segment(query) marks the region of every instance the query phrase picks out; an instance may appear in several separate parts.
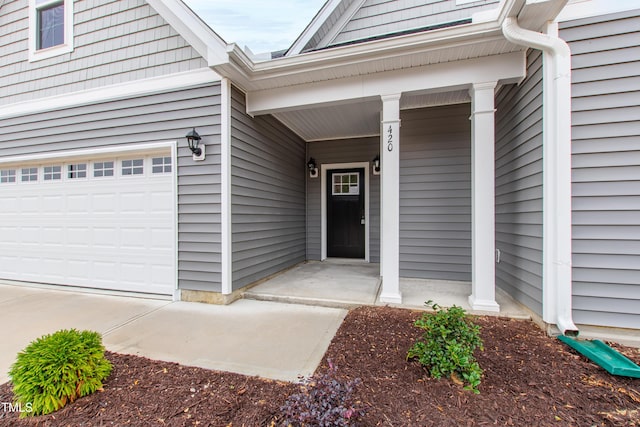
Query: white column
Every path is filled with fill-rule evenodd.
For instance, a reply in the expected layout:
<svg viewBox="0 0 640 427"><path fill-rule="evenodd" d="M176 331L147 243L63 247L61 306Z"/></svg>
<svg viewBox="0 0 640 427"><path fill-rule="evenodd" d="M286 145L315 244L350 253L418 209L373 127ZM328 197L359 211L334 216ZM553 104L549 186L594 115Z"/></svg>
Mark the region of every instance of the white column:
<svg viewBox="0 0 640 427"><path fill-rule="evenodd" d="M381 125L381 144L380 148L381 166L381 242L380 246L381 254L381 265L382 289L380 295L380 302L401 303L402 299L399 284L399 170L400 116L400 94L382 96L383 107Z"/></svg>
<svg viewBox="0 0 640 427"><path fill-rule="evenodd" d="M496 82L474 84L469 92L472 99L471 110L472 204L472 293L469 297L469 302L473 310L494 311L499 311L499 306L495 300L495 174L494 169L495 131L494 118L495 114L494 93Z"/></svg>
<svg viewBox="0 0 640 427"><path fill-rule="evenodd" d="M221 79L221 190L221 293L227 295L232 293L232 239L231 198L231 89L232 91L231 82L228 78Z"/></svg>

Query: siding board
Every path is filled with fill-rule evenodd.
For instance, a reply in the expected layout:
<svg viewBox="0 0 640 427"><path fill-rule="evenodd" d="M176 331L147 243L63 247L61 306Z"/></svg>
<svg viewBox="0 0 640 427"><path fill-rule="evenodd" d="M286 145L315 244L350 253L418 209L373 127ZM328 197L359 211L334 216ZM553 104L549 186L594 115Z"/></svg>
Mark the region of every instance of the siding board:
<svg viewBox="0 0 640 427"><path fill-rule="evenodd" d="M407 277L446 280L471 281L471 144L470 139L469 104L401 111L402 124L400 139L400 276Z"/></svg>
<svg viewBox="0 0 640 427"><path fill-rule="evenodd" d="M573 267L574 319L577 323L638 329L640 322L640 166L640 105L637 100L640 89L640 50L640 10L636 10L572 21L560 24L560 34L570 45L572 52L573 82L572 147Z"/></svg>
<svg viewBox="0 0 640 427"><path fill-rule="evenodd" d="M367 0L330 44L334 44L363 39L397 32L422 28L438 24L471 18L472 14L484 10L496 8L498 0L481 0L468 4L456 6L455 0L433 0L416 2L411 0L389 1Z"/></svg>
<svg viewBox="0 0 640 427"><path fill-rule="evenodd" d="M232 193L232 283L235 290L300 262L306 260L305 239L305 143L271 116L251 117L246 114L244 94L233 87L231 120L232 136L231 157L232 175L231 179Z"/></svg>
<svg viewBox="0 0 640 427"><path fill-rule="evenodd" d="M496 266L496 284L522 303L538 314L542 315L542 58L538 51L529 51L527 57L527 78L519 85L511 85L501 88L496 96L496 247L501 253L501 261Z"/></svg>

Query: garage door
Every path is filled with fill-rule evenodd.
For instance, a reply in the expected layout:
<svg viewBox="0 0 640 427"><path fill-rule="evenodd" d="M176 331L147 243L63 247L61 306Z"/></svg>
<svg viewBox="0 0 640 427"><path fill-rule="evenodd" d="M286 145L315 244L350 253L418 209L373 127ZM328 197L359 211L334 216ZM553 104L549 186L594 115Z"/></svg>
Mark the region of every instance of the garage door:
<svg viewBox="0 0 640 427"><path fill-rule="evenodd" d="M0 167L0 278L21 281L158 294L172 294L175 287L175 242L174 183L171 153L161 153L128 155L13 165Z"/></svg>

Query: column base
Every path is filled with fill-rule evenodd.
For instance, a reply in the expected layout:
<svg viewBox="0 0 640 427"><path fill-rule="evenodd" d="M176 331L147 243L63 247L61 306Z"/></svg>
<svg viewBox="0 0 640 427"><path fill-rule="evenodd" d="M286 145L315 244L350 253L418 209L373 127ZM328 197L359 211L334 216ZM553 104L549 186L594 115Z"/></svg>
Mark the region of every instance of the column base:
<svg viewBox="0 0 640 427"><path fill-rule="evenodd" d="M500 308L495 300L489 300L475 299L474 295L470 295L468 299L470 305L473 311L477 311L500 312Z"/></svg>
<svg viewBox="0 0 640 427"><path fill-rule="evenodd" d="M400 304L402 303L402 296L400 292L396 293L381 293L379 297L379 301L383 303L387 303Z"/></svg>

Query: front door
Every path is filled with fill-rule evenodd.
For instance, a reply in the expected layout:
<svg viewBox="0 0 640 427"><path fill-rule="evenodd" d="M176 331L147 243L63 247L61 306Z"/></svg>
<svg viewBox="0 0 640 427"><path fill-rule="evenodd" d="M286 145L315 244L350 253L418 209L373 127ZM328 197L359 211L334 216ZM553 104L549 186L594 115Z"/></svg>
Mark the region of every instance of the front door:
<svg viewBox="0 0 640 427"><path fill-rule="evenodd" d="M365 204L364 169L359 169L344 169L328 170L327 178L327 257L356 258L365 259Z"/></svg>

